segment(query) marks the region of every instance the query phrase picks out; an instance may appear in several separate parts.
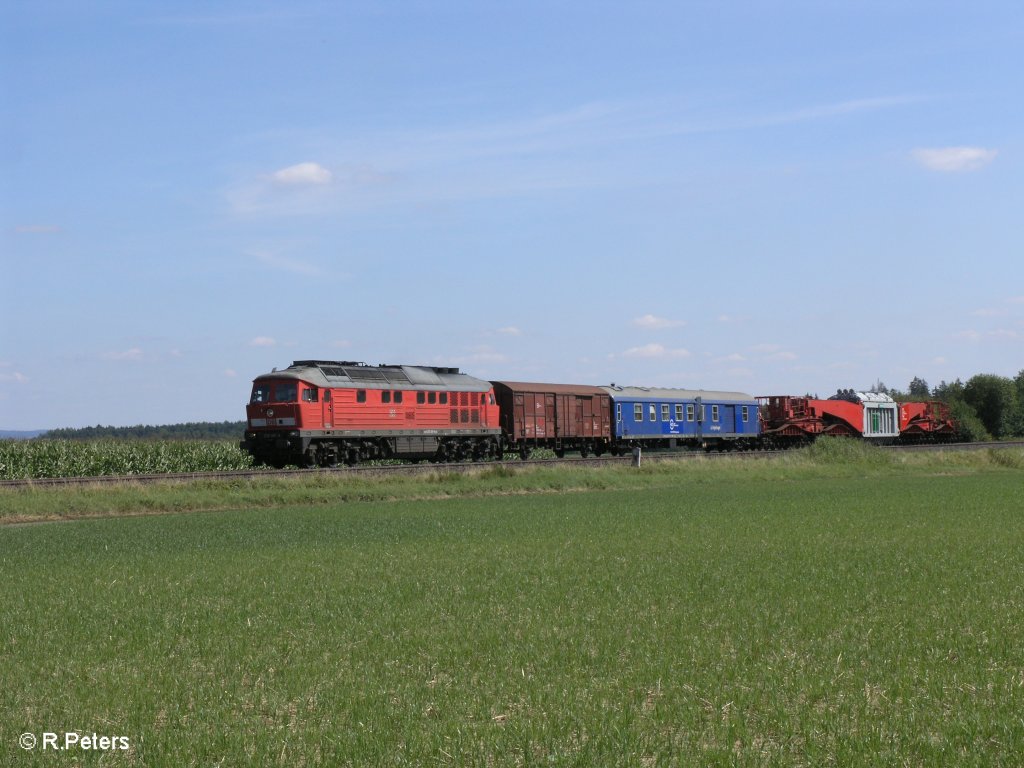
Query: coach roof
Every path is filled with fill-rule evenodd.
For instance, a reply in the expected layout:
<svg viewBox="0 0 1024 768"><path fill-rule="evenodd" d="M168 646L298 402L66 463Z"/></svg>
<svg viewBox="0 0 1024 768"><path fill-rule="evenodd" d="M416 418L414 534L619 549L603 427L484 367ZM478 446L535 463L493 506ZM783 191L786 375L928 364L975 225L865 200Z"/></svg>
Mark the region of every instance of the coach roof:
<svg viewBox="0 0 1024 768"><path fill-rule="evenodd" d="M753 396L746 393L729 391L695 390L668 388L662 388L630 386L625 387L612 385L600 387L614 398L647 401L664 401L681 400L690 401L695 400L699 397L702 401L717 402L739 402L756 404L756 400Z"/></svg>

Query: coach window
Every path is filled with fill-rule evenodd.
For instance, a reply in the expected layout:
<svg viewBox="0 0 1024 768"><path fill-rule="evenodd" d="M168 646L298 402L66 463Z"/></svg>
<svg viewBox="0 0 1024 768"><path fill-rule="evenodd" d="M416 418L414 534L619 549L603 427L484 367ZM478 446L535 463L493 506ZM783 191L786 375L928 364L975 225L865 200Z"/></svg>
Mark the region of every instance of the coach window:
<svg viewBox="0 0 1024 768"><path fill-rule="evenodd" d="M621 404L616 404L616 419L619 423L622 421L622 408Z"/></svg>
<svg viewBox="0 0 1024 768"><path fill-rule="evenodd" d="M635 403L634 406L634 421L640 422L643 421L643 407L641 403Z"/></svg>
<svg viewBox="0 0 1024 768"><path fill-rule="evenodd" d="M683 421L684 417L683 404L675 404L675 421Z"/></svg>
<svg viewBox="0 0 1024 768"><path fill-rule="evenodd" d="M670 421L670 408L669 404L662 404L661 409L661 421Z"/></svg>
<svg viewBox="0 0 1024 768"><path fill-rule="evenodd" d="M319 398L318 389L311 387L303 389L302 394L302 400L305 402L318 402Z"/></svg>
<svg viewBox="0 0 1024 768"><path fill-rule="evenodd" d="M652 423L657 420L657 413L655 404L649 404L649 419Z"/></svg>
<svg viewBox="0 0 1024 768"><path fill-rule="evenodd" d="M742 406L741 410L742 420L744 422L748 422L749 418L749 406Z"/></svg>
<svg viewBox="0 0 1024 768"><path fill-rule="evenodd" d="M694 404L686 404L686 418L688 422L693 422L695 417L695 408Z"/></svg>
<svg viewBox="0 0 1024 768"><path fill-rule="evenodd" d="M367 397L366 390L357 390L356 395L356 403L364 403L367 401Z"/></svg>
<svg viewBox="0 0 1024 768"><path fill-rule="evenodd" d="M712 405L712 422L719 422L719 405Z"/></svg>

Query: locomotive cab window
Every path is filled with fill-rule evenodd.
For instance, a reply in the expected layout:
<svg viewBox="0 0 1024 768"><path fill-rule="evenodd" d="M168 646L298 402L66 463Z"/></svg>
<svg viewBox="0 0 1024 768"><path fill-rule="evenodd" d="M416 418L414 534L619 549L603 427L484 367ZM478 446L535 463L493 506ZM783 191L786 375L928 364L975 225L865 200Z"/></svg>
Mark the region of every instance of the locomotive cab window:
<svg viewBox="0 0 1024 768"><path fill-rule="evenodd" d="M403 403L403 391L395 391L394 394L394 399L393 397L395 403Z"/></svg>
<svg viewBox="0 0 1024 768"><path fill-rule="evenodd" d="M381 403L391 403L391 392L386 390L381 392Z"/></svg>
<svg viewBox="0 0 1024 768"><path fill-rule="evenodd" d="M253 388L250 402L254 404L269 402L271 395L271 388L269 384L257 384Z"/></svg>
<svg viewBox="0 0 1024 768"><path fill-rule="evenodd" d="M302 402L319 402L319 394L318 389L314 388L306 388L302 390Z"/></svg>
<svg viewBox="0 0 1024 768"><path fill-rule="evenodd" d="M366 403L367 397L366 390L357 390L356 395L356 403Z"/></svg>

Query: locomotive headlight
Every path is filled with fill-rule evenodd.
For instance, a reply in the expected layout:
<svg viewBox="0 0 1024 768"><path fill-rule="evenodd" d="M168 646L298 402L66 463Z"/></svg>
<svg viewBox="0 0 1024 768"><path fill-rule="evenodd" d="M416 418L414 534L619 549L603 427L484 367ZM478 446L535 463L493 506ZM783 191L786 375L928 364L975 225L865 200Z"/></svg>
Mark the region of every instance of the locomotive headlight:
<svg viewBox="0 0 1024 768"><path fill-rule="evenodd" d="M268 418L272 418L274 415L274 411L272 408L268 408L266 412L266 414Z"/></svg>

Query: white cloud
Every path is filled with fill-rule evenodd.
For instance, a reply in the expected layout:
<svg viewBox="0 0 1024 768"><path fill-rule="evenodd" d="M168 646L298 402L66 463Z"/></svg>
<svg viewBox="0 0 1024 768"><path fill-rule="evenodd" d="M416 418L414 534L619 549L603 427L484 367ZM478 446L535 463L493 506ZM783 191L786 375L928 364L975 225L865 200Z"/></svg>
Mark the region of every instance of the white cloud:
<svg viewBox="0 0 1024 768"><path fill-rule="evenodd" d="M655 343L651 343L643 346L631 348L623 353L626 357L638 358L659 359L684 358L690 356L690 351L681 348L671 349L661 344Z"/></svg>
<svg viewBox="0 0 1024 768"><path fill-rule="evenodd" d="M144 353L139 347L134 347L128 350L103 353L102 358L106 360L117 361L138 361L144 359Z"/></svg>
<svg viewBox="0 0 1024 768"><path fill-rule="evenodd" d="M330 184L334 178L332 172L315 162L305 162L281 169L273 173L271 177L274 182L278 184L293 186L324 185Z"/></svg>
<svg viewBox="0 0 1024 768"><path fill-rule="evenodd" d="M987 149L979 147L959 146L961 147L931 148L920 148L913 150L912 154L915 160L923 167L929 170L944 172L958 172L978 170L992 162L998 154L997 150Z"/></svg>
<svg viewBox="0 0 1024 768"><path fill-rule="evenodd" d="M13 382L23 384L28 382L29 378L17 371L12 372L14 373L0 373L0 382Z"/></svg>
<svg viewBox="0 0 1024 768"><path fill-rule="evenodd" d="M249 342L249 346L256 347L273 347L277 345L277 342L274 338L266 336L256 336Z"/></svg>
<svg viewBox="0 0 1024 768"><path fill-rule="evenodd" d="M224 376L231 378L237 377L237 372L233 369L229 368L224 370Z"/></svg>
<svg viewBox="0 0 1024 768"><path fill-rule="evenodd" d="M497 329L496 333L501 335L512 336L520 336L522 333L520 329L514 326L508 326L501 328Z"/></svg>
<svg viewBox="0 0 1024 768"><path fill-rule="evenodd" d="M975 343L988 339L997 341L1004 340L1014 341L1022 337L1021 332L1011 329L1000 328L982 332L972 329L963 331L953 334L952 338L959 340Z"/></svg>
<svg viewBox="0 0 1024 768"><path fill-rule="evenodd" d="M637 318L632 321L632 326L648 329L663 329L679 327L685 325L685 321L675 320L658 317L652 314L647 314Z"/></svg>

